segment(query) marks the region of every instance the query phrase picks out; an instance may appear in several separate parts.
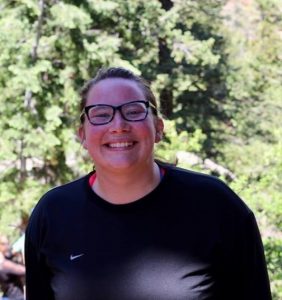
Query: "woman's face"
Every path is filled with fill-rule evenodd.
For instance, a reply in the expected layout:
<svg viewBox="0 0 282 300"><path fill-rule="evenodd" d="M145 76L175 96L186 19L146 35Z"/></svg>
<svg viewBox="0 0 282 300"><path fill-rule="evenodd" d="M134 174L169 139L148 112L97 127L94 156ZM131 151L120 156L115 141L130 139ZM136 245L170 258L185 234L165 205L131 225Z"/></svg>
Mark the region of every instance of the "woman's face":
<svg viewBox="0 0 282 300"><path fill-rule="evenodd" d="M163 132L163 123L161 119L154 116L150 110L145 120L136 122L125 121L117 110L114 117L110 123L103 125L91 125L86 116L84 122L79 131L79 135L85 149L87 149L94 162L97 171L102 170L120 171L133 170L136 168L145 168L153 163L153 153L154 143L159 142ZM117 78L109 78L101 81L90 88L87 97L86 106L97 104L107 104L116 106L136 100L146 100L143 92L136 82L127 79Z"/></svg>

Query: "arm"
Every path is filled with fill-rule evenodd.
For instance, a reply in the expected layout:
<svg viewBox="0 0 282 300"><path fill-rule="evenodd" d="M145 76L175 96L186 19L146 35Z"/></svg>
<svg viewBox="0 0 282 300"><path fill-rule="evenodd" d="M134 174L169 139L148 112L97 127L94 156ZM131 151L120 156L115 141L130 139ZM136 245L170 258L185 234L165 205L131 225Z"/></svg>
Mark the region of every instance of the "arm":
<svg viewBox="0 0 282 300"><path fill-rule="evenodd" d="M241 274L238 275L241 277L241 299L252 300L272 300L271 294L268 275L266 265L263 246L261 238L257 224L253 213L249 213L243 225L241 233L242 235L237 248L240 253L240 268Z"/></svg>
<svg viewBox="0 0 282 300"><path fill-rule="evenodd" d="M26 275L26 300L55 300L54 295L52 290L50 281L51 275L47 265L46 264L45 258L41 251L40 247L38 245L40 244L39 239L39 233L40 229L39 222L35 223L35 219L31 219L26 232L25 247L25 253Z"/></svg>
<svg viewBox="0 0 282 300"><path fill-rule="evenodd" d="M220 238L219 243L220 247L219 266L219 272L221 280L220 289L223 293L222 299L235 300L272 300L269 281L266 265L263 246L260 234L254 214L238 196L227 186L218 184L218 189L213 191L218 199L222 199L222 207L218 206L220 221Z"/></svg>
<svg viewBox="0 0 282 300"><path fill-rule="evenodd" d="M25 267L22 265L18 264L3 257L2 260L1 264L1 268L0 268L2 272L9 274L16 275L20 276L25 275Z"/></svg>

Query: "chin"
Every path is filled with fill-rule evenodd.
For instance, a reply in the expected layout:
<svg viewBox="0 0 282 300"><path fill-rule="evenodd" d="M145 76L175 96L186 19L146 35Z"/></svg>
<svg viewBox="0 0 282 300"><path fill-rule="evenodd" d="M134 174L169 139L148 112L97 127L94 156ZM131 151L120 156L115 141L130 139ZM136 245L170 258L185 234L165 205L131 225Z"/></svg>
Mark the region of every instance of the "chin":
<svg viewBox="0 0 282 300"><path fill-rule="evenodd" d="M135 168L138 166L138 161L134 160L113 160L109 162L108 162L107 166L109 170L110 169L117 171L118 170L123 171Z"/></svg>

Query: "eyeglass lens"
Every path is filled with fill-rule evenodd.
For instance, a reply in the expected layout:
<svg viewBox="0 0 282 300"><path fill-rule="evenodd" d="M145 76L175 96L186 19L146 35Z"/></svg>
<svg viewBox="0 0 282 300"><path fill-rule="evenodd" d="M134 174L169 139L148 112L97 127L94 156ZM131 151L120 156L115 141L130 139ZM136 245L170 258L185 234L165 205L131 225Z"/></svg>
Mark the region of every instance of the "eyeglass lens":
<svg viewBox="0 0 282 300"><path fill-rule="evenodd" d="M99 105L91 107L88 111L88 115L89 121L93 124L105 124L111 121L113 118L116 110L120 111L123 118L128 121L140 121L145 119L147 115L148 111L146 104L146 102L130 102L132 103L127 103L122 105L118 107L116 107L108 105Z"/></svg>

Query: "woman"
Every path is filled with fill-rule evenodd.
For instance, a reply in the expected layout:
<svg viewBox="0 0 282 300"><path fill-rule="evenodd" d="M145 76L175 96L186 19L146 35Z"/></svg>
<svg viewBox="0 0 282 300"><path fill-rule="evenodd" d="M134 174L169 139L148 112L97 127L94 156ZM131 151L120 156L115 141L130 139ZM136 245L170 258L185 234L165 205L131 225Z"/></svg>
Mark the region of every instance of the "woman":
<svg viewBox="0 0 282 300"><path fill-rule="evenodd" d="M34 210L26 234L27 300L145 299L183 299L266 300L271 299L261 240L253 214L239 198L224 183L213 177L155 163L153 154L154 144L161 140L163 132L163 120L158 116L157 104L148 84L141 78L124 69L112 68L98 71L97 76L86 84L81 93L81 125L78 132L82 145L87 150L95 165L95 171L71 183L56 188L45 194Z"/></svg>

